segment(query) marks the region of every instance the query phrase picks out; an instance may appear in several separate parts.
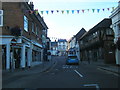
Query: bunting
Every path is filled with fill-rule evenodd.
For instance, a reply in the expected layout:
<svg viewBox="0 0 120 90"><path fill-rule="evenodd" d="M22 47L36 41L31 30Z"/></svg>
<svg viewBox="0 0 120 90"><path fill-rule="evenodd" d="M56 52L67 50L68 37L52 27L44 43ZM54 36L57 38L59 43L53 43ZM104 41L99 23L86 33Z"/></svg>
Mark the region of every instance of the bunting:
<svg viewBox="0 0 120 90"><path fill-rule="evenodd" d="M39 12L41 12L42 15L44 11L45 12L47 13L45 14L49 14L51 11L51 14L62 12L60 13L65 14L63 13L71 14L69 13L75 14L76 11L77 14L81 13L90 12L95 13L95 12L99 13L103 11L103 12L106 11L112 11L116 8L114 7L110 7L112 8L106 8L98 9L100 8L96 9L85 9L71 10L47 10L43 11L45 10Z"/></svg>
<svg viewBox="0 0 120 90"><path fill-rule="evenodd" d="M77 13L77 14L81 13L90 12L95 13L95 12L99 13L103 11L103 12L106 11L112 11L116 8L114 7L110 7L112 8L105 8L99 9L101 8L95 9L85 9L71 10L44 10L39 12L43 15L44 14L50 14L51 13L52 14L61 12L62 14L67 13L68 14L72 13L73 14ZM38 9L33 10L35 11L30 10L26 10L27 13L31 14L35 13L34 14L38 15L39 14Z"/></svg>
<svg viewBox="0 0 120 90"><path fill-rule="evenodd" d="M51 39L58 40L56 39L60 39L62 38L54 37L48 37Z"/></svg>
<svg viewBox="0 0 120 90"><path fill-rule="evenodd" d="M38 13L38 9L33 10L35 11L30 10L26 10L26 13L33 14L34 12L34 14L38 15L39 11Z"/></svg>

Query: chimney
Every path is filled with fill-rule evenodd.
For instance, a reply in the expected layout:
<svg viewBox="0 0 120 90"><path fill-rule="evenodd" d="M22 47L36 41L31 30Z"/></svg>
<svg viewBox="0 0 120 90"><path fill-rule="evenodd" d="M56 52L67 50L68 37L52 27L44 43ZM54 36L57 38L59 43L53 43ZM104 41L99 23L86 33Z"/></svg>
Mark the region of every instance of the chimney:
<svg viewBox="0 0 120 90"><path fill-rule="evenodd" d="M34 9L34 7L33 2L30 2L30 7L33 11Z"/></svg>

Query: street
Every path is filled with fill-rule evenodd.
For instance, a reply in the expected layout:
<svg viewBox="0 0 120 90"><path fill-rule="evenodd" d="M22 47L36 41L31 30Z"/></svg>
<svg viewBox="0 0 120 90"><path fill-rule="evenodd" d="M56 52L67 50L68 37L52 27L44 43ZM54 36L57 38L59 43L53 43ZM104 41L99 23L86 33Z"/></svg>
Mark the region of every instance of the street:
<svg viewBox="0 0 120 90"><path fill-rule="evenodd" d="M99 90L101 88L118 88L118 76L112 73L109 73L100 69L96 66L91 64L85 64L81 62L80 61L80 65L66 65L65 62L66 58L62 56L57 56L52 58L52 60L56 62L55 63L51 68L44 72L38 72L39 68L36 68L38 69L34 71L36 72L29 72L28 74L24 74L17 76L18 75L10 76L7 80L5 75L4 77L3 75L3 88L37 88L96 88L94 89Z"/></svg>

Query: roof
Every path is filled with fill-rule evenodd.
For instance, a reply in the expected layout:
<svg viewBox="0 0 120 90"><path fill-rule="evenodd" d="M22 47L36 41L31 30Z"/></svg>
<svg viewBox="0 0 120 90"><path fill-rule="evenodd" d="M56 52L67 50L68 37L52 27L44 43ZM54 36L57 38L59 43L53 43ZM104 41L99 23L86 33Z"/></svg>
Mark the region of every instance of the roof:
<svg viewBox="0 0 120 90"><path fill-rule="evenodd" d="M84 38L88 32L85 32L79 39L79 40Z"/></svg>
<svg viewBox="0 0 120 90"><path fill-rule="evenodd" d="M51 46L57 46L57 42L51 42Z"/></svg>
<svg viewBox="0 0 120 90"><path fill-rule="evenodd" d="M77 40L83 35L86 31L83 27L75 36Z"/></svg>
<svg viewBox="0 0 120 90"><path fill-rule="evenodd" d="M91 33L95 32L100 28L106 28L110 27L110 26L112 23L111 19L107 18L104 19L96 25L91 29L88 31L87 35Z"/></svg>

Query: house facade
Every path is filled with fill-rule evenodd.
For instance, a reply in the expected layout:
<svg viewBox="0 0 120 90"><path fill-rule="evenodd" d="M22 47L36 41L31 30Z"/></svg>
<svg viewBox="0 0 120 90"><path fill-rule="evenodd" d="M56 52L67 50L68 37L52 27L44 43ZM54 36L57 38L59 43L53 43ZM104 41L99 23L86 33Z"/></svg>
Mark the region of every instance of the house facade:
<svg viewBox="0 0 120 90"><path fill-rule="evenodd" d="M80 46L81 60L86 60L99 61L105 63L110 63L115 64L115 49L113 39L114 41L114 33L112 28L110 28L110 26L112 23L111 19L107 18L105 18L86 33L83 35L84 36L80 38Z"/></svg>
<svg viewBox="0 0 120 90"><path fill-rule="evenodd" d="M58 39L58 52L59 56L63 56L66 55L67 47L67 40L65 39Z"/></svg>
<svg viewBox="0 0 120 90"><path fill-rule="evenodd" d="M44 52L43 46L46 42L45 43L47 32L48 27L46 25L44 21L40 15L37 10L34 10L34 6L32 2L31 1L29 5L28 2L3 2L2 4L2 8L0 11L2 20L1 18L0 23L1 21L0 30L2 31L2 35L0 35L0 38L2 39L2 43L1 41L0 46L2 46L2 67L3 69L20 68L30 67L35 65L38 64L42 63L43 57L43 50Z"/></svg>
<svg viewBox="0 0 120 90"><path fill-rule="evenodd" d="M83 27L79 32L70 39L69 42L68 41L70 48L69 46L68 54L73 54L77 55L77 56L80 61L80 49L79 38L82 37L82 36L86 31Z"/></svg>
<svg viewBox="0 0 120 90"><path fill-rule="evenodd" d="M119 0L118 7L117 8L113 10L111 15L110 18L112 19L112 23L111 27L113 28L115 34L114 43L115 43L117 47L115 51L116 63L118 65L120 65L120 2Z"/></svg>
<svg viewBox="0 0 120 90"><path fill-rule="evenodd" d="M51 42L51 55L56 56L58 55L58 42L56 40L55 42Z"/></svg>

